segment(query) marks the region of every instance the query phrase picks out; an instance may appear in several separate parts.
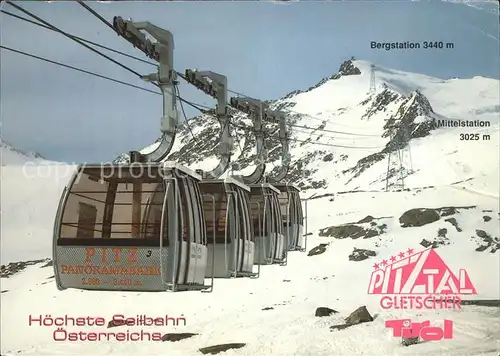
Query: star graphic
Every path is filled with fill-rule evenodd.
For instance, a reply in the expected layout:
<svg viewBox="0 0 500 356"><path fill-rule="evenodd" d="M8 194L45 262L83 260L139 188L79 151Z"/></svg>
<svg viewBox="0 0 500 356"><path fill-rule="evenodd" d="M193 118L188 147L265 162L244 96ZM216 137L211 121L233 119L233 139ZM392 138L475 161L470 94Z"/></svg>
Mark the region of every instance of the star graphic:
<svg viewBox="0 0 500 356"><path fill-rule="evenodd" d="M401 252L397 255L401 258L400 259L404 258L405 254L404 252Z"/></svg>
<svg viewBox="0 0 500 356"><path fill-rule="evenodd" d="M414 250L412 249L408 249L407 251L408 255L412 254Z"/></svg>
<svg viewBox="0 0 500 356"><path fill-rule="evenodd" d="M373 266L375 270L379 269L379 264L375 263Z"/></svg>
<svg viewBox="0 0 500 356"><path fill-rule="evenodd" d="M390 262L395 262L397 258L395 256L391 256L390 260L392 261Z"/></svg>
<svg viewBox="0 0 500 356"><path fill-rule="evenodd" d="M381 264L384 266L388 265L387 264L387 260L382 260Z"/></svg>

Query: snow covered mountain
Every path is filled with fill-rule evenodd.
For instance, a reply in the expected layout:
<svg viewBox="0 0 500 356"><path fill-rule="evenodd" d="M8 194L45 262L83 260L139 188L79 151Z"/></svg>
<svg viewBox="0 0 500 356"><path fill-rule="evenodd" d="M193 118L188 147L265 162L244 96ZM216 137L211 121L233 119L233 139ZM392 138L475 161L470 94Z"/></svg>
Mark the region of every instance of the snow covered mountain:
<svg viewBox="0 0 500 356"><path fill-rule="evenodd" d="M38 153L34 152L26 152L22 150L13 147L12 145L1 139L0 140L0 166L13 165L21 165L27 163L27 162L38 163L46 162L46 159Z"/></svg>
<svg viewBox="0 0 500 356"><path fill-rule="evenodd" d="M53 221L60 194L75 167L60 165L43 165L46 170L33 172L14 165L2 167L1 281L1 354L5 356L21 355L103 355L113 353L124 355L200 355L200 348L220 344L237 343L239 348L230 349L222 355L302 356L359 355L498 356L500 350L499 311L498 302L491 307L463 303L462 309L438 310L381 309L379 296L366 294L373 265L409 249L417 251L433 247L454 273L465 268L478 294L463 299L497 299L500 294L500 225L498 157L499 81L483 78L445 80L376 66L376 91L370 92L370 62L346 61L335 74L304 91L297 90L271 103L275 109L287 110L292 132L292 167L288 179L302 187L304 197L309 197L307 223L310 234L306 253L290 252L287 266L262 266L259 279L217 279L213 293L147 293L93 292L75 290L57 291L50 260ZM54 340L56 327L29 326L29 316L86 316L110 318L117 314L129 316L185 316L187 324L152 327L65 327L67 332L102 333L157 332L166 335L164 342L100 340L96 341L63 342ZM207 114L189 120L195 139L186 125L181 126L173 152L168 159L176 159L193 168L210 169L217 163L218 123ZM453 338L403 347L383 322L397 318L409 318L441 326L444 319L453 320ZM254 157L253 138L245 115L234 113L234 159L245 173L251 170ZM405 190L384 191L388 156L398 145L402 148L402 163L389 167L392 185L400 173L405 176ZM364 323L336 331L332 326L342 324L349 313L365 305L370 315ZM266 125L269 132L268 147L271 166L281 163L276 128ZM436 127L433 120L452 120L451 124L478 120L489 123L488 127ZM464 140L460 134L477 134L481 140ZM170 337L189 337L173 343ZM129 158L124 153L117 161L124 162ZM155 143L142 151L154 150Z"/></svg>
<svg viewBox="0 0 500 356"><path fill-rule="evenodd" d="M490 153L499 151L499 82L493 79L478 77L467 79L442 80L424 75L393 70L379 66L375 67L376 90L370 92L371 62L349 60L341 64L338 72L304 91L296 90L281 99L269 102L272 108L287 112L292 136L291 148L292 162L288 180L298 185L310 194L358 190L380 190L385 188L388 156L392 160L390 185L394 184L402 176L406 187L420 187L432 185L444 185L460 182L469 188L498 196L498 187L487 187L486 178L498 182L499 178L497 156ZM167 159L177 160L193 168L210 169L216 164L217 142L219 135L219 124L211 116L201 115L190 120L191 134L186 125L181 125L173 151ZM252 171L255 149L250 122L245 115L232 111L235 124L233 130L234 146L233 159L240 168L240 174ZM277 128L266 124L269 135L267 144L272 175L281 162ZM480 121L485 127L436 127L444 119L452 125L461 122ZM129 155L123 154L115 161L126 162ZM395 154L399 146L401 150L401 163ZM142 150L146 152L155 148L156 143ZM479 140L474 140L477 133Z"/></svg>

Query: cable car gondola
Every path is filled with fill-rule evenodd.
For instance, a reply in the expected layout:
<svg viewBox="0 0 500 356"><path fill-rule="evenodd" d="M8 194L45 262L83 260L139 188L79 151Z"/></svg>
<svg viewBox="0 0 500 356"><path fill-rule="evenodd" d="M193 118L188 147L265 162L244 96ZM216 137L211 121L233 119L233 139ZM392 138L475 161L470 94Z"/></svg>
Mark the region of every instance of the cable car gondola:
<svg viewBox="0 0 500 356"><path fill-rule="evenodd" d="M273 183L273 186L277 188L280 192L279 200L280 204L280 209L283 221L283 226L288 242L288 251L301 250L305 249L304 231L304 218L300 195L300 190L296 185L285 183Z"/></svg>
<svg viewBox="0 0 500 356"><path fill-rule="evenodd" d="M250 187L233 178L229 177L224 179L205 179L200 182L200 189L202 194L215 197L215 220L211 213L212 206L208 202L204 204L205 212L205 219L208 241L211 245L209 247L206 277L224 278L235 277L258 277L258 273L253 272L255 248L253 229L251 224L250 203L249 197ZM215 243L213 240L213 235L215 235Z"/></svg>
<svg viewBox="0 0 500 356"><path fill-rule="evenodd" d="M260 184L250 184L250 199L256 250L255 259L255 264L284 264L286 260L286 243L285 238L282 232L282 217L279 211L279 190L269 183L262 183Z"/></svg>
<svg viewBox="0 0 500 356"><path fill-rule="evenodd" d="M158 163L135 163L125 165L108 165L80 166L62 195L56 216L54 231L53 260L56 284L60 291L69 288L93 290L148 291L212 290L212 284L205 285L205 274L207 263L207 243L201 192L198 185L201 177L187 168L172 162Z"/></svg>

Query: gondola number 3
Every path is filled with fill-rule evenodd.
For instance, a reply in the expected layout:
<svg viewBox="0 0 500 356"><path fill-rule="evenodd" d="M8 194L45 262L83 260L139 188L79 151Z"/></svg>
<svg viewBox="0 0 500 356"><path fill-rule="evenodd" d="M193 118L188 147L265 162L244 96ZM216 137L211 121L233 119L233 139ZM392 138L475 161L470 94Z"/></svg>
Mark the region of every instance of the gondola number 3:
<svg viewBox="0 0 500 356"><path fill-rule="evenodd" d="M148 250L146 256L147 257L151 257L152 253L152 250Z"/></svg>

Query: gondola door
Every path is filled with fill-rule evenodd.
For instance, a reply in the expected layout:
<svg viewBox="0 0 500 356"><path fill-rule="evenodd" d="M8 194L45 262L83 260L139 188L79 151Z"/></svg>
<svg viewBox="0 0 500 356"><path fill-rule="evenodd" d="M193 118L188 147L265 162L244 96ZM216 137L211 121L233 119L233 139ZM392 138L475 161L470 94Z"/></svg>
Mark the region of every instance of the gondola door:
<svg viewBox="0 0 500 356"><path fill-rule="evenodd" d="M177 279L177 283L182 286L186 286L189 282L191 276L190 273L190 259L191 243L194 239L193 222L193 216L191 200L187 183L188 178L184 177L179 178L175 178L177 187L176 192L178 194L180 227L179 232L179 255Z"/></svg>
<svg viewBox="0 0 500 356"><path fill-rule="evenodd" d="M283 247L283 237L281 231L282 220L278 201L277 197L274 193L270 198L273 209L272 208L273 220L273 227L274 239L275 243L273 251L273 259L280 260L283 258L281 251Z"/></svg>
<svg viewBox="0 0 500 356"><path fill-rule="evenodd" d="M304 225L304 215L302 207L302 201L301 201L299 193L298 192L294 194L294 197L296 202L297 214L297 246L302 250L305 246Z"/></svg>
<svg viewBox="0 0 500 356"><path fill-rule="evenodd" d="M247 253L245 267L246 272L253 272L254 261L255 257L255 235L253 229L251 210L250 206L250 202L248 194L242 191L242 196L243 214L245 221L244 230L245 228L245 234L246 238L245 239L247 246Z"/></svg>
<svg viewBox="0 0 500 356"><path fill-rule="evenodd" d="M203 209L201 200L196 189L195 184L192 179L186 177L186 184L185 186L189 203L188 205L190 221L190 244L188 252L188 270L187 283L192 284L204 284L205 272L206 268L207 248L205 244L203 230L204 230Z"/></svg>
<svg viewBox="0 0 500 356"><path fill-rule="evenodd" d="M276 243L275 239L274 230L275 230L273 225L274 221L273 212L273 206L269 190L266 188L262 188L262 192L264 196L264 203L263 224L264 238L265 256L268 263L273 263L273 259L275 244Z"/></svg>
<svg viewBox="0 0 500 356"><path fill-rule="evenodd" d="M240 211L240 227L241 231L240 235L243 242L243 246L241 270L245 272L252 272L253 266L254 257L253 252L252 234L251 225L251 216L248 214L250 211L248 196L244 190L238 190L238 194Z"/></svg>
<svg viewBox="0 0 500 356"><path fill-rule="evenodd" d="M237 225L238 237L238 262L237 267L239 272L245 272L245 263L247 244L245 232L245 227L244 214L242 198L242 191L239 187L235 187L235 204Z"/></svg>
<svg viewBox="0 0 500 356"><path fill-rule="evenodd" d="M188 218L186 213L185 204L185 198L182 183L181 184L182 178L172 178L175 187L174 192L175 210L173 217L176 222L176 228L175 241L172 245L174 249L175 262L174 277L174 281L176 285L184 285L186 278L186 243L188 230L185 227Z"/></svg>
<svg viewBox="0 0 500 356"><path fill-rule="evenodd" d="M289 189L287 189L287 193L288 211L287 216L288 220L287 229L288 239L287 248L290 250L295 250L298 241L297 238L298 227L297 224L298 223L297 218L297 209L296 205L295 196L291 193Z"/></svg>
<svg viewBox="0 0 500 356"><path fill-rule="evenodd" d="M226 238L229 239L226 246L228 249L227 254L229 257L227 262L229 277L236 277L240 270L239 268L241 243L240 242L239 219L239 214L237 192L238 188L225 182L224 185L224 191L226 195L226 223L225 228Z"/></svg>

